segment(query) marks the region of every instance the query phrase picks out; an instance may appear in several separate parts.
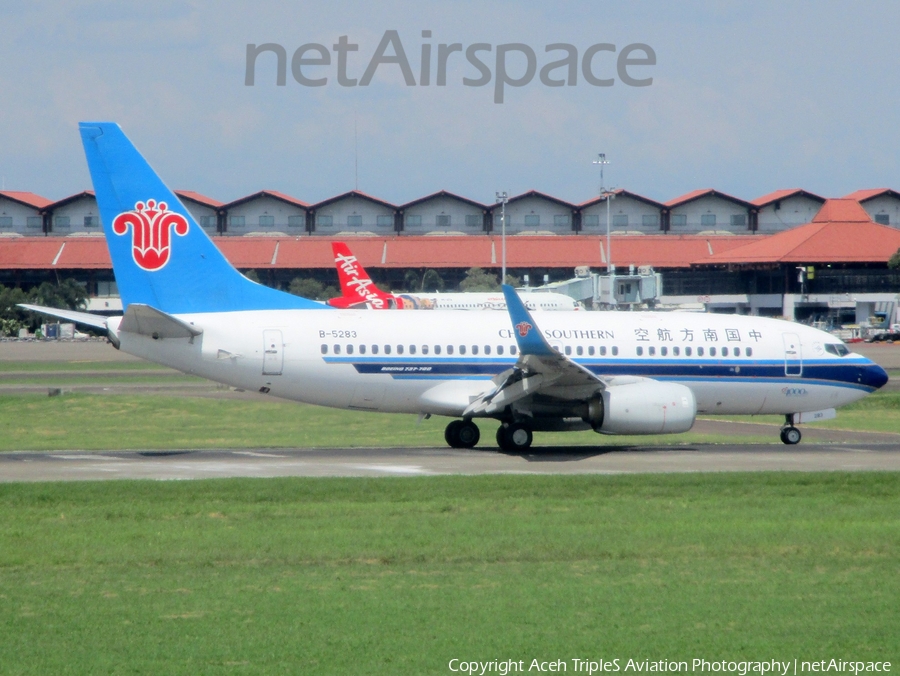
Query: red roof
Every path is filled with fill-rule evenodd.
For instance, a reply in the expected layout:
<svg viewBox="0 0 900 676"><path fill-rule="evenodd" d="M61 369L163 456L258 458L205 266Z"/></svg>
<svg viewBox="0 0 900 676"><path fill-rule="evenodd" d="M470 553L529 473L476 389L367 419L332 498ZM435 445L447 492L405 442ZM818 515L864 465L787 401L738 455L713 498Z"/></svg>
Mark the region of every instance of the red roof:
<svg viewBox="0 0 900 676"><path fill-rule="evenodd" d="M38 238L23 237L0 241L0 269L111 269L111 263L105 239L101 237L78 238L74 237L44 237Z"/></svg>
<svg viewBox="0 0 900 676"><path fill-rule="evenodd" d="M662 209L664 205L661 203L651 199L623 189L619 188L610 191L616 196L625 196L643 202L656 208ZM599 203L606 202L606 195L604 194L592 198L577 205L580 209Z"/></svg>
<svg viewBox="0 0 900 676"><path fill-rule="evenodd" d="M793 196L805 196L820 202L824 202L825 198L802 189L797 188L795 189L789 189L777 190L757 198L750 203L758 207L763 207L778 201L786 199Z"/></svg>
<svg viewBox="0 0 900 676"><path fill-rule="evenodd" d="M716 197L739 204L743 206L751 206L751 204L745 201L722 192L712 189L698 189L685 194L665 203L666 207L676 207L696 200L706 196L711 196Z"/></svg>
<svg viewBox="0 0 900 676"><path fill-rule="evenodd" d="M811 223L769 236L756 239L753 243L719 254L705 260L698 260L695 264L764 263L816 263L825 262L884 263L900 246L900 230L875 223L855 199L828 199Z"/></svg>
<svg viewBox="0 0 900 676"><path fill-rule="evenodd" d="M0 191L0 195L14 201L40 209L52 203L50 200L31 192L17 191Z"/></svg>
<svg viewBox="0 0 900 676"><path fill-rule="evenodd" d="M226 209L257 199L264 196L268 196L293 205L308 208L309 204L291 196L276 191L268 190L262 190L255 193L237 199L224 205Z"/></svg>
<svg viewBox="0 0 900 676"><path fill-rule="evenodd" d="M51 211L67 204L88 197L94 198L95 194L93 190L85 190L51 203L44 208L44 211Z"/></svg>
<svg viewBox="0 0 900 676"><path fill-rule="evenodd" d="M214 208L217 208L224 205L224 203L193 191L181 190L174 190L175 194L180 197Z"/></svg>
<svg viewBox="0 0 900 676"><path fill-rule="evenodd" d="M845 196L844 199L853 199L862 202L883 195L890 195L894 197L900 198L900 193L888 188L880 188L878 189L868 189L858 190Z"/></svg>

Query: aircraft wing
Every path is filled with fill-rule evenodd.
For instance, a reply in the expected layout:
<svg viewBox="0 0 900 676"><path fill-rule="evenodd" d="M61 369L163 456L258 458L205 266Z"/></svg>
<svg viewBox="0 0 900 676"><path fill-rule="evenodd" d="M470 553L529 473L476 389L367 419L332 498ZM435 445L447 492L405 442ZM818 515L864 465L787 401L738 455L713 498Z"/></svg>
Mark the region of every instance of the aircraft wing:
<svg viewBox="0 0 900 676"><path fill-rule="evenodd" d="M493 379L496 387L472 402L464 412L464 416L489 415L499 412L508 405L526 397L539 394L570 400L586 399L599 390L605 389L607 383L587 369L554 349L545 339L530 313L512 287L504 284L503 289L519 352L519 358L516 364Z"/></svg>
<svg viewBox="0 0 900 676"><path fill-rule="evenodd" d="M52 308L43 306L28 304L19 304L19 306L31 311L56 317L100 329L107 330L107 317L89 313L63 309Z"/></svg>

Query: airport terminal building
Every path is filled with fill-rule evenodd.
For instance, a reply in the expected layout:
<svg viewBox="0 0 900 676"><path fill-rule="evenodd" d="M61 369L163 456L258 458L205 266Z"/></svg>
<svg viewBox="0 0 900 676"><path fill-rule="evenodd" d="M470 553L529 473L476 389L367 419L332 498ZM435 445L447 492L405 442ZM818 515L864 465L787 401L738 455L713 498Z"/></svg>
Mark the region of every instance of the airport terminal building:
<svg viewBox="0 0 900 676"><path fill-rule="evenodd" d="M504 208L442 191L399 205L353 190L313 204L275 191L263 190L227 203L190 191L176 191L183 204L239 270L253 270L264 283L284 287L297 276L310 276L332 285L336 280L330 245L331 240L348 240L353 251L381 285L401 290L407 271L437 270L449 289L456 286L470 267L476 266L500 273L502 214L505 210L508 270L535 285L571 277L576 266L587 266L602 273L610 260L606 247L607 216L612 236L611 261L619 270L648 265L663 274L663 302L681 305L701 305L710 310L825 320L835 324L897 318L900 271L888 270L886 262L900 247L900 193L890 189L859 190L842 198L828 199L801 189L779 190L749 201L707 188L662 203L623 189L576 204L533 190L509 198ZM93 191L87 190L54 202L30 192L0 191L0 284L26 286L71 276L85 283L97 309L116 310L118 301Z"/></svg>

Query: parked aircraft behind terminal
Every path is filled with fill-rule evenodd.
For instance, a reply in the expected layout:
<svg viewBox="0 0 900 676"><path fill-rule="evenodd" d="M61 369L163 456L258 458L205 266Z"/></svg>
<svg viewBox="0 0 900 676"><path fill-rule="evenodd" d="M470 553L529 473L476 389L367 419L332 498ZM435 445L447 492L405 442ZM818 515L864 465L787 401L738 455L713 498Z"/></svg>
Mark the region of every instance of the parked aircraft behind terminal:
<svg viewBox="0 0 900 676"><path fill-rule="evenodd" d="M444 438L453 447L474 447L481 437L476 421L495 421L499 447L518 451L530 447L533 432L590 429L603 434L655 434L689 431L697 414L783 414L786 421L780 437L788 445L801 440L796 424L835 416L835 408L862 398L888 381L884 370L823 331L779 320L733 315L637 312L548 312L535 319L511 287L503 287L508 312L486 312L476 317L445 311L399 313L341 310L256 284L236 271L114 123L81 123L81 133L125 314L114 318L34 306L27 307L105 329L113 345L127 353L216 381L292 400L339 408L449 416Z"/></svg>
<svg viewBox="0 0 900 676"><path fill-rule="evenodd" d="M373 309L441 309L464 310L506 310L506 301L502 292L423 293L393 294L379 289L345 242L331 242L337 269L342 296L328 300L327 304L338 308L365 307ZM584 306L567 295L548 292L519 292L519 296L529 310L581 310Z"/></svg>

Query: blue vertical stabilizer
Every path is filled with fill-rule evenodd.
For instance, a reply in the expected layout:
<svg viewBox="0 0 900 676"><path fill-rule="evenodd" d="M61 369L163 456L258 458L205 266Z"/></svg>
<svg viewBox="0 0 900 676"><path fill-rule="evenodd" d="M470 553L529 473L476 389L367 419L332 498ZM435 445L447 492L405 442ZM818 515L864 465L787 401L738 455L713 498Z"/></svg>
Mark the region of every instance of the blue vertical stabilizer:
<svg viewBox="0 0 900 676"><path fill-rule="evenodd" d="M117 283L124 307L134 303L145 304L170 314L272 309L329 309L322 304L257 284L244 277L228 262L176 196L162 181L116 124L107 122L86 122L80 124L80 130Z"/></svg>

